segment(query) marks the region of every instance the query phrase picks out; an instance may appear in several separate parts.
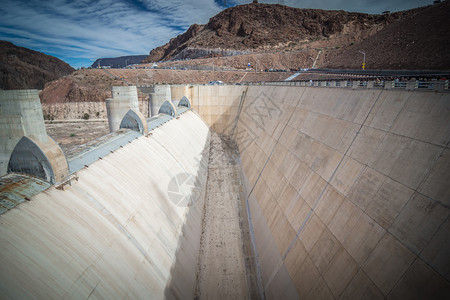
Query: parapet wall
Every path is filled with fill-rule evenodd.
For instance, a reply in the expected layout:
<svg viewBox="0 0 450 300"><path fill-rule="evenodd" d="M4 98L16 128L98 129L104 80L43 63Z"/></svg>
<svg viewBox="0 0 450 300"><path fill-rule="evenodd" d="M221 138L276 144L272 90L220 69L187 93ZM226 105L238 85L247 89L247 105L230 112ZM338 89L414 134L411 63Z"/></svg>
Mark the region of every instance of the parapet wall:
<svg viewBox="0 0 450 300"><path fill-rule="evenodd" d="M233 135L239 146L247 191L250 214L265 294L268 299L309 298L348 298L352 299L375 298L441 298L449 295L450 263L448 238L450 234L449 208L450 202L450 148L450 93L445 93L372 89L345 89L312 87L242 86L195 86L191 104L214 130Z"/></svg>

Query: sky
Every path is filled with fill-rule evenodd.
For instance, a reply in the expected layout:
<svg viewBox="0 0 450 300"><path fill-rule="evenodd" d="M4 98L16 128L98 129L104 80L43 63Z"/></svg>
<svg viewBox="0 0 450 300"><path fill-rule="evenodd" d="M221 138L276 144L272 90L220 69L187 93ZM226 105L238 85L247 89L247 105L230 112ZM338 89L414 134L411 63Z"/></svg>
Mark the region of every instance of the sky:
<svg viewBox="0 0 450 300"><path fill-rule="evenodd" d="M18 46L25 47L57 57L75 68L90 66L97 58L114 57L129 55L146 55L152 49L166 43L172 38L184 32L193 23L206 24L209 19L227 7L249 3L253 1L233 0L223 1L217 0L80 0L2 0L0 7L0 40L10 41ZM317 8L331 10L343 10L377 14L385 10L398 11L432 4L433 0L307 0L303 1L291 0L282 1L258 1L262 3L277 3L300 8Z"/></svg>

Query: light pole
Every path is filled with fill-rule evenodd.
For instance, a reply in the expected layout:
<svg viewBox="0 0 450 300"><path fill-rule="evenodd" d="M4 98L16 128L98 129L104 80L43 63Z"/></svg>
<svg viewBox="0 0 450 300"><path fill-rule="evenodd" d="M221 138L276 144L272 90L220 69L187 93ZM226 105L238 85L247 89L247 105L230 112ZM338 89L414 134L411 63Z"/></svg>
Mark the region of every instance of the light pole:
<svg viewBox="0 0 450 300"><path fill-rule="evenodd" d="M363 54L363 61L362 68L364 71L365 67L365 52L361 51L357 51L362 54Z"/></svg>

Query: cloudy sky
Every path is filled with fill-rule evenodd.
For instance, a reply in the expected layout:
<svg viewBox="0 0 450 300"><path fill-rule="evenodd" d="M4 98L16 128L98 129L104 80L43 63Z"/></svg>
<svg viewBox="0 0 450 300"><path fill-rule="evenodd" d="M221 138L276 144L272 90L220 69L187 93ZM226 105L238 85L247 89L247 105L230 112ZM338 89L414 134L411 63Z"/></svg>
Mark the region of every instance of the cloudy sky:
<svg viewBox="0 0 450 300"><path fill-rule="evenodd" d="M0 6L0 40L6 40L18 45L58 57L74 67L89 66L98 58L148 54L151 49L164 44L177 35L183 32L193 23L203 24L226 7L253 2L240 0L231 1L208 0L90 0L3 0ZM306 0L263 1L259 3L278 3L301 8L338 9L376 14L385 10L398 11L431 4L432 0Z"/></svg>

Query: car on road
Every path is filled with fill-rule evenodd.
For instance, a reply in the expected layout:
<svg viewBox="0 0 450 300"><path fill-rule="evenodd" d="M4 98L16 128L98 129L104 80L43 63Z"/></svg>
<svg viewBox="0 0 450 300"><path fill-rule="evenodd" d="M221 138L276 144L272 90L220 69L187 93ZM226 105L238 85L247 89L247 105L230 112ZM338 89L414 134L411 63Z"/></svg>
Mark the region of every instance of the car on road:
<svg viewBox="0 0 450 300"><path fill-rule="evenodd" d="M221 81L211 81L210 80L209 85L217 85L215 84L219 85L221 85L225 84Z"/></svg>

